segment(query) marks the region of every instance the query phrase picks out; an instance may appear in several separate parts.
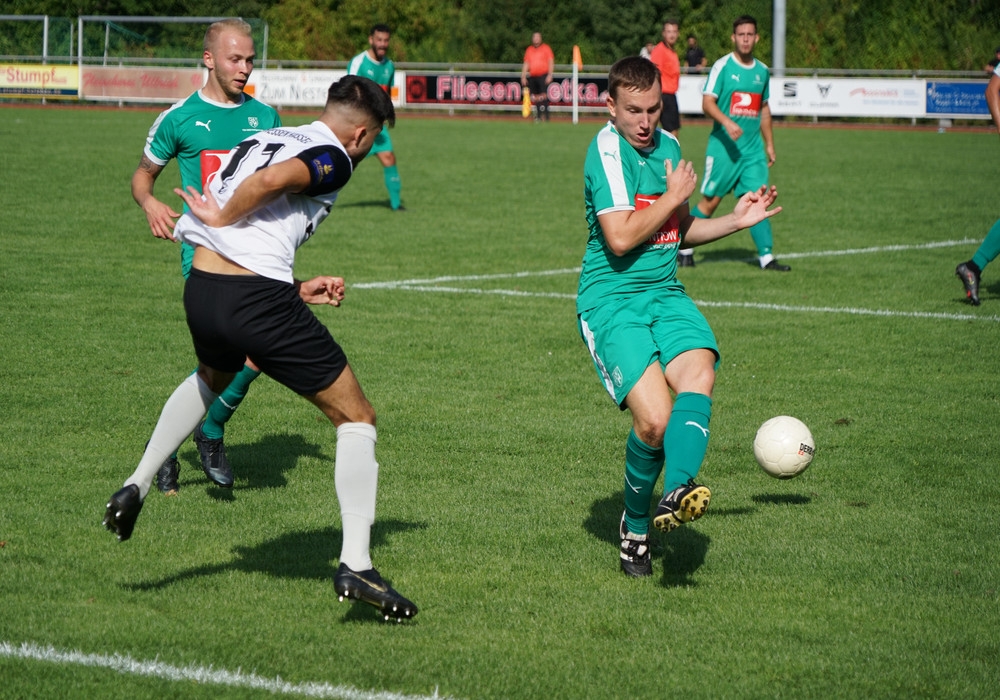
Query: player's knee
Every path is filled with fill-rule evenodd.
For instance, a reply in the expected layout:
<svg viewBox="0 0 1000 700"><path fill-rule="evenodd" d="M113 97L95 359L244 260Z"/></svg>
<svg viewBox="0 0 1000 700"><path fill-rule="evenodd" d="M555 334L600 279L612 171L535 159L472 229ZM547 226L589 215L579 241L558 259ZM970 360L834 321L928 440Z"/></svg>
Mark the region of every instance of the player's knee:
<svg viewBox="0 0 1000 700"><path fill-rule="evenodd" d="M636 435L643 443L652 447L658 447L662 446L667 425L669 418L669 411L664 410L663 412L658 412L645 415L641 417L634 417L633 424L633 428Z"/></svg>

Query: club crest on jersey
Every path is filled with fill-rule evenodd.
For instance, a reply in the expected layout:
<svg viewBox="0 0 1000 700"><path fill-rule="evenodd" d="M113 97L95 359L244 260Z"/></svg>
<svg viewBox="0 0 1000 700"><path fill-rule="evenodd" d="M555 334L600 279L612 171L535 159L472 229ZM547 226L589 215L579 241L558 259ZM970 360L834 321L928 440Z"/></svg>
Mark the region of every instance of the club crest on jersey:
<svg viewBox="0 0 1000 700"><path fill-rule="evenodd" d="M730 104L729 115L733 117L741 116L752 117L758 117L760 113L762 101L762 95L758 93L750 93L737 91L732 94Z"/></svg>
<svg viewBox="0 0 1000 700"><path fill-rule="evenodd" d="M248 119L249 126L253 128L257 128L259 123L258 117L254 116L249 116Z"/></svg>
<svg viewBox="0 0 1000 700"><path fill-rule="evenodd" d="M644 246L675 246L680 243L679 226L679 220L675 211L667 220L656 232L645 241ZM646 208L658 199L662 195L651 195L637 194L635 200L635 210L640 211Z"/></svg>

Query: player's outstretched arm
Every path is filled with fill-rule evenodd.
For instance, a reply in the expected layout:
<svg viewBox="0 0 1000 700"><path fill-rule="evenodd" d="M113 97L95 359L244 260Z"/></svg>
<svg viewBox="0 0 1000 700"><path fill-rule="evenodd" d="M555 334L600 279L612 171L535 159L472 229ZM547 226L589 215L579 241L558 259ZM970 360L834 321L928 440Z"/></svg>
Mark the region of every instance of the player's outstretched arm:
<svg viewBox="0 0 1000 700"><path fill-rule="evenodd" d="M732 212L725 216L714 219L701 219L690 216L681 224L684 246L698 246L719 239L737 231L751 226L779 213L783 209L779 206L772 208L777 196L777 191L775 187L762 186L759 190L745 193L738 201Z"/></svg>
<svg viewBox="0 0 1000 700"><path fill-rule="evenodd" d="M296 281L300 297L305 303L318 305L323 304L339 306L345 295L345 281L342 277L319 276L306 281Z"/></svg>
<svg viewBox="0 0 1000 700"><path fill-rule="evenodd" d="M988 107L996 129L1000 134L1000 76L994 72L989 81L986 90L986 99Z"/></svg>
<svg viewBox="0 0 1000 700"><path fill-rule="evenodd" d="M157 199L153 194L155 181L164 167L152 162L144 153L131 180L131 192L135 201L143 210L152 233L155 237L173 241L174 220L180 216L173 208Z"/></svg>

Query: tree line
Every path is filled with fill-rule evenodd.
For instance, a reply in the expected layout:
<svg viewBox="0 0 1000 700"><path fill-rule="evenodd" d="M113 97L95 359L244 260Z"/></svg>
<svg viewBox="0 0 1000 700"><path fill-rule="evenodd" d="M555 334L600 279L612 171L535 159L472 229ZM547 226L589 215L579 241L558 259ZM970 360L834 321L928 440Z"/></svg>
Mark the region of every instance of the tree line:
<svg viewBox="0 0 1000 700"><path fill-rule="evenodd" d="M585 65L608 65L624 55L636 54L645 43L658 40L663 19L678 19L682 37L694 33L711 61L731 51L732 20L745 13L757 17L761 36L756 54L770 64L773 37L772 0L411 0L39 0L0 0L0 14L42 14L72 18L82 15L177 16L238 16L263 19L269 26L268 59L345 61L366 46L367 33L374 22L385 22L393 28L392 57L399 62L520 63L532 31L540 31L561 65L570 63L573 45L579 46ZM1000 44L1000 3L995 0L938 0L920 4L909 0L787 0L786 67L793 68L944 70L980 70ZM170 40L170 31L151 28L159 42Z"/></svg>

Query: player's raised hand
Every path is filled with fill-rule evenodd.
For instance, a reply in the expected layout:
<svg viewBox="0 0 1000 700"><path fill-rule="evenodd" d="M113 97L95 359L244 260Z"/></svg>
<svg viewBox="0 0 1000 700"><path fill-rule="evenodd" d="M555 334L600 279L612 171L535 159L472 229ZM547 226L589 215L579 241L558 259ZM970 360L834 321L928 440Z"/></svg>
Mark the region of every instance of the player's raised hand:
<svg viewBox="0 0 1000 700"><path fill-rule="evenodd" d="M317 305L324 304L339 306L345 295L345 281L342 277L320 276L298 283L299 296L305 303Z"/></svg>
<svg viewBox="0 0 1000 700"><path fill-rule="evenodd" d="M174 192L183 199L191 213L208 226L219 226L221 221L221 210L211 192L207 190L204 194L199 193L193 186L188 186L187 191L175 187Z"/></svg>
<svg viewBox="0 0 1000 700"><path fill-rule="evenodd" d="M775 187L762 186L759 190L745 193L738 201L732 213L734 221L739 228L747 228L782 211L780 206L769 209L775 202L777 195L777 191Z"/></svg>
<svg viewBox="0 0 1000 700"><path fill-rule="evenodd" d="M670 160L665 160L665 167L667 183L667 191L680 197L686 201L694 191L697 183L697 175L694 170L692 163L682 159L678 161L676 169L672 167Z"/></svg>

